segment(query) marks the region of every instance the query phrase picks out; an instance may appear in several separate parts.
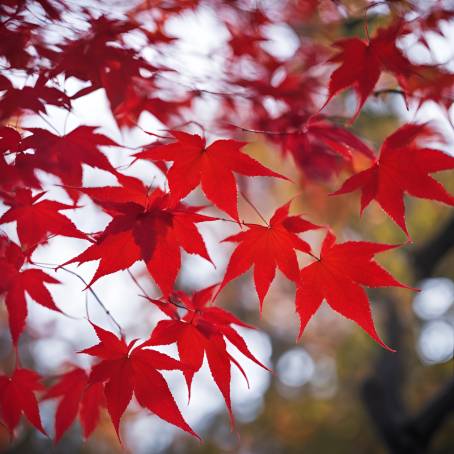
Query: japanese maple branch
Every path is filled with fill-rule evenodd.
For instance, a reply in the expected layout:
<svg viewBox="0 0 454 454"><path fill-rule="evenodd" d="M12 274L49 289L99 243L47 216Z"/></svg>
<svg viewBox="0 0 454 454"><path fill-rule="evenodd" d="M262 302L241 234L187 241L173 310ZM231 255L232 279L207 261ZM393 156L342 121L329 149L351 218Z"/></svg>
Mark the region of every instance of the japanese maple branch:
<svg viewBox="0 0 454 454"><path fill-rule="evenodd" d="M319 112L315 112L317 113L312 114L302 123L300 128L284 131L280 131L264 130L248 128L232 123L228 124L233 127L242 131L247 132L272 136L283 136L302 135L307 133L306 125L308 125L314 117L318 116ZM335 122L347 124L351 121L351 119L344 117L336 115L322 115L322 118Z"/></svg>
<svg viewBox="0 0 454 454"><path fill-rule="evenodd" d="M373 92L373 96L377 97L383 94L396 94L405 97L405 92L402 90L389 88L391 89L383 89L377 90ZM445 99L454 102L454 97L448 96L441 96L441 99ZM423 98L423 95L412 94L411 96L415 98Z"/></svg>
<svg viewBox="0 0 454 454"><path fill-rule="evenodd" d="M58 271L55 267L75 276L85 285L87 289L92 295L96 301L117 328L119 332L121 337L125 338L123 330L121 326L101 300L94 290L90 287L88 285L84 278L77 273L64 267L57 264L45 263L36 262L32 262L32 264L42 268L49 269L53 269L51 270Z"/></svg>
<svg viewBox="0 0 454 454"><path fill-rule="evenodd" d="M53 126L51 122L47 120L43 114L39 113L39 117L55 132L58 136L60 136L60 132L58 131L56 127Z"/></svg>
<svg viewBox="0 0 454 454"><path fill-rule="evenodd" d="M240 193L241 195L244 199L256 213L263 222L268 226L269 226L269 223L257 208L242 190Z"/></svg>
<svg viewBox="0 0 454 454"><path fill-rule="evenodd" d="M289 131L278 131L262 130L246 128L232 123L230 123L230 127L231 126L245 132L249 132L258 134L271 135L281 136L294 135L302 134L303 132L302 130L298 129L299 130Z"/></svg>
<svg viewBox="0 0 454 454"><path fill-rule="evenodd" d="M146 298L151 298L143 287L134 275L130 270L131 269L127 269L127 272L136 286L138 287Z"/></svg>

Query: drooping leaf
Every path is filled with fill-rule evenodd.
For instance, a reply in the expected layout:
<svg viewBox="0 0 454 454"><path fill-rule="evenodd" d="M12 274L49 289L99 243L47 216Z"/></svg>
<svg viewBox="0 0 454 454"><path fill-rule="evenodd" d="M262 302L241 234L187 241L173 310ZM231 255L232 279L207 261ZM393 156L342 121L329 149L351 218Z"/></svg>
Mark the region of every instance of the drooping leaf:
<svg viewBox="0 0 454 454"><path fill-rule="evenodd" d="M143 345L162 345L177 344L180 360L187 368L183 370L187 385L190 399L192 381L195 373L202 367L204 356L206 356L211 373L216 384L223 395L231 420L232 427L234 422L230 397L231 363L238 367L241 373L247 378L239 363L227 350L226 340L236 347L241 353L261 367L268 370L250 351L245 341L231 325L233 324L252 329L253 327L242 322L232 314L218 307L208 305L211 301L217 285L199 291L190 296L182 292L176 292L173 296L186 307L187 313L180 319L177 313L171 315L173 320L161 320L152 333L148 341ZM167 303L172 304L171 298Z"/></svg>
<svg viewBox="0 0 454 454"><path fill-rule="evenodd" d="M1 418L12 435L19 422L21 415L24 415L32 425L45 435L46 433L42 425L37 401L35 393L44 390L44 386L40 382L41 378L37 373L29 369L17 368L11 376L0 375L0 412Z"/></svg>
<svg viewBox="0 0 454 454"><path fill-rule="evenodd" d="M84 437L88 439L98 423L101 407L105 405L105 400L103 387L101 383L88 384L88 376L84 369L76 367L59 377L59 380L44 393L43 399L59 399L55 417L55 442L58 442L66 431L78 416L83 430Z"/></svg>
<svg viewBox="0 0 454 454"><path fill-rule="evenodd" d="M49 309L60 312L46 286L48 284L60 284L58 280L50 276L40 269L22 269L25 259L24 255L19 247L4 236L0 236L0 276L2 276L0 283L0 295L5 293L5 302L8 312L9 327L14 345L17 345L20 336L24 328L27 315L27 305L25 295L27 294L35 301L41 305Z"/></svg>

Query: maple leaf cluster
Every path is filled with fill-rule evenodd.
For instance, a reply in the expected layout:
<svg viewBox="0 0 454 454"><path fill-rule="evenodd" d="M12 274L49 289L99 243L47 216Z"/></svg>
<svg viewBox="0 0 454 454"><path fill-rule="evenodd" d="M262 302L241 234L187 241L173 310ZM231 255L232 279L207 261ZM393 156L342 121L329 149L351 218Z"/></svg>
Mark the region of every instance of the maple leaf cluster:
<svg viewBox="0 0 454 454"><path fill-rule="evenodd" d="M366 16L365 37L351 37L333 41L334 52L312 36L300 40L297 50L287 59L270 52L268 28L276 24L324 26L342 23L343 2L302 1L283 2L280 11L266 10L256 2L212 0L143 1L119 17L64 2L49 0L8 0L0 5L0 57L5 69L0 76L0 196L3 206L0 225L15 223L15 234L0 234L0 291L5 303L16 364L11 373L0 374L0 416L9 432L13 433L23 414L35 428L44 433L37 400L56 399L55 438L57 442L78 417L85 437L91 436L105 407L120 439L120 421L134 395L138 405L194 436L199 437L186 422L161 371L181 371L190 397L193 379L206 360L213 379L223 397L233 425L230 391L232 364L248 379L239 361L228 350L229 345L263 369L270 370L250 350L237 328L254 329L218 304L225 286L252 268L260 312L278 269L293 284L300 336L324 300L335 311L358 324L372 339L391 351L376 331L365 287L406 287L375 261L375 255L399 246L362 241L338 242L332 228L291 213L292 198L259 224L242 220L238 200L240 195L256 209L243 190L245 179L266 177L267 184L293 184L297 195L299 183L251 157L244 132L262 134L273 152L276 146L284 162L291 159L302 179L324 185L333 183L338 175L350 174L332 195L361 191L361 213L374 199L410 240L405 218L404 194L454 205L454 197L430 174L454 169L454 158L432 144L443 140L433 125L418 123L406 123L383 140L378 156L371 145L350 128L385 75L394 85L381 91L398 91L406 104L418 107L430 100L440 105L448 117L453 98L454 76L442 65L415 63L401 46L402 37L413 36L428 49L427 32L440 32L440 22L451 20L454 13L439 6L423 11L411 5L418 18L408 22L406 8L391 10L386 24L370 32ZM37 373L20 365L18 347L26 326L28 299L64 317L50 290L61 283L34 260L34 252L58 237L69 237L85 242L85 249L54 269L97 261L97 268L83 291L90 291L98 280L142 261L158 295L144 297L167 318L148 328L148 338L128 340L118 322L119 336L89 321L100 343L78 352L93 357L91 368L79 368L76 359L46 388ZM222 50L223 73L216 85L185 84L171 58L181 38L170 33L167 24L189 12L195 13L201 8L209 8L229 35ZM42 119L51 127L49 111L56 108L70 116L76 101L102 90L119 130L144 130L143 119L151 117L162 125L166 134L149 132L154 139L129 155L127 166L114 166L114 152L131 150L94 127L82 124L62 134L47 128L21 126L26 117ZM236 244L219 283L193 292L182 291L177 280L182 264L182 250L214 264L198 224L228 222L236 231L222 241ZM80 197L87 198L111 219L101 232L84 232L65 213L81 210ZM165 185L146 185L142 179L128 175L125 168L144 161L151 163L165 176ZM359 98L354 113L340 120L328 111L348 88ZM113 185L88 187L84 183L85 166L108 173L117 182ZM218 109L207 125L198 123L197 106L208 97L215 97ZM70 203L54 200L48 176L55 177ZM320 254L302 233L324 231ZM153 347L176 345L178 359L160 352ZM198 189L206 206L190 203ZM71 17L83 18L84 27L77 30ZM55 36L52 26L66 30ZM21 84L15 74L26 75ZM44 20L31 13L37 9Z"/></svg>

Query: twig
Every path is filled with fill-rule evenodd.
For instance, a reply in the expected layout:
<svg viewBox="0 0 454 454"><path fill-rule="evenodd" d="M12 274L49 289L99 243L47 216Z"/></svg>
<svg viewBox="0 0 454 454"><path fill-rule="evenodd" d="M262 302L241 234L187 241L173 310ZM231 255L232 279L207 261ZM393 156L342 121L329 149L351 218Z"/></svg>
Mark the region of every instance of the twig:
<svg viewBox="0 0 454 454"><path fill-rule="evenodd" d="M309 252L311 251L307 252L307 254L316 260L320 262L321 260L320 258L315 255L311 252Z"/></svg>
<svg viewBox="0 0 454 454"><path fill-rule="evenodd" d="M405 98L406 94L403 90L390 88L388 89L383 89L377 90L373 92L373 96L377 97L383 94L396 94L401 96ZM424 95L420 95L411 93L411 97L414 98L424 99ZM445 99L454 102L454 97L448 96L441 96L441 99Z"/></svg>
<svg viewBox="0 0 454 454"><path fill-rule="evenodd" d="M216 221L220 221L233 223L238 224L244 226L249 226L250 223L246 223L243 221L236 221L232 219L229 219L216 217L215 220Z"/></svg>
<svg viewBox="0 0 454 454"><path fill-rule="evenodd" d="M240 193L245 200L257 214L264 223L268 226L269 226L269 224L268 222L260 212L257 208L249 199L244 193L245 192L240 191Z"/></svg>
<svg viewBox="0 0 454 454"><path fill-rule="evenodd" d="M59 269L65 270L64 271L77 277L83 283L106 314L117 328L119 332L121 337L124 338L125 336L123 330L121 326L114 317L109 310L104 304L96 293L88 284L82 276L75 272L57 264L45 263L36 262L32 262L32 264L42 268L49 269L56 271Z"/></svg>
<svg viewBox="0 0 454 454"><path fill-rule="evenodd" d="M54 127L50 121L48 121L42 113L39 113L39 117L55 132L56 132L57 135L60 136L60 132Z"/></svg>
<svg viewBox="0 0 454 454"><path fill-rule="evenodd" d="M232 123L228 123L232 126L236 128L245 132L249 132L258 134L271 135L285 136L288 135L296 135L301 134L304 132L302 130L288 131L278 131L262 130L252 129L246 128Z"/></svg>
<svg viewBox="0 0 454 454"><path fill-rule="evenodd" d="M127 273L128 273L132 280L135 284L142 292L145 297L150 298L148 294L143 287L130 270L131 269L127 269Z"/></svg>

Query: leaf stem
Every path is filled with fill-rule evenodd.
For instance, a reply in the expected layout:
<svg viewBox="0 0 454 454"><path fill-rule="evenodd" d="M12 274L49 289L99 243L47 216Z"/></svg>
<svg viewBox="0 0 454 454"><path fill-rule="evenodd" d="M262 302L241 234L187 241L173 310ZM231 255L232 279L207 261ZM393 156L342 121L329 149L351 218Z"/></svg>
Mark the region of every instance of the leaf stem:
<svg viewBox="0 0 454 454"><path fill-rule="evenodd" d="M127 272L136 286L138 287L146 298L151 298L140 283L134 275L130 270L131 269L127 269Z"/></svg>
<svg viewBox="0 0 454 454"><path fill-rule="evenodd" d="M322 260L321 259L315 255L310 251L306 253L311 256L313 258L318 261Z"/></svg>
<svg viewBox="0 0 454 454"><path fill-rule="evenodd" d="M127 269L127 271L132 280L137 287L142 291L143 295L138 295L141 297L150 300L154 299L150 296L148 294L140 283L137 279L129 269ZM171 300L170 296L166 301L168 303L185 310L195 312L194 310L190 309L183 305L181 305Z"/></svg>
<svg viewBox="0 0 454 454"><path fill-rule="evenodd" d="M85 285L96 301L117 328L119 332L121 337L123 338L125 337L124 332L121 326L101 300L94 290L90 287L88 285L84 278L77 273L64 267L57 264L46 263L34 262L30 262L34 265L43 268L47 269L51 269L57 272L59 268L66 272L75 276Z"/></svg>
<svg viewBox="0 0 454 454"><path fill-rule="evenodd" d="M268 226L269 226L269 223L257 208L250 200L243 191L240 191L240 194L256 213L264 223Z"/></svg>
<svg viewBox="0 0 454 454"><path fill-rule="evenodd" d="M47 119L42 113L39 113L39 117L60 137L61 135L57 128L49 121Z"/></svg>
<svg viewBox="0 0 454 454"><path fill-rule="evenodd" d="M282 136L289 135L295 135L300 134L303 132L301 130L289 131L277 131L263 130L251 129L230 123L230 125L238 129L243 131L248 132L259 134L272 135Z"/></svg>

